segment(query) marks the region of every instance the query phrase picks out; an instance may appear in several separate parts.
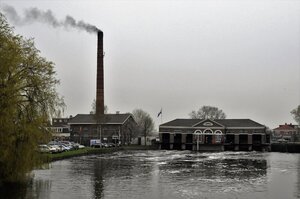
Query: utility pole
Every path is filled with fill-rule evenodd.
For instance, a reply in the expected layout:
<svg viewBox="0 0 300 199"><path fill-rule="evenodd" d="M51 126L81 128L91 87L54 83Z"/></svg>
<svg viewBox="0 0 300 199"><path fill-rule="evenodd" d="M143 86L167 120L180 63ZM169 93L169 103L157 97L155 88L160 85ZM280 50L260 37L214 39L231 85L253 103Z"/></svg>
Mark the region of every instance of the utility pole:
<svg viewBox="0 0 300 199"><path fill-rule="evenodd" d="M118 138L119 146L120 144L120 137L121 137L120 133L121 129L120 131L120 125L119 127Z"/></svg>

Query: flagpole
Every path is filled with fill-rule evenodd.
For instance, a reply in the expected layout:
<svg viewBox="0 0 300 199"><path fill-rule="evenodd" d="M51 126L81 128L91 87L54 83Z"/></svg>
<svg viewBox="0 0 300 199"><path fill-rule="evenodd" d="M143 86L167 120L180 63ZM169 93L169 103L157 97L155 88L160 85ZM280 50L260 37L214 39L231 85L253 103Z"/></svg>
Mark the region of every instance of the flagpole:
<svg viewBox="0 0 300 199"><path fill-rule="evenodd" d="M162 123L162 107L161 109L157 116L158 118L160 115L161 120L159 125L158 123L158 130L159 128L159 127ZM159 121L158 122L159 124Z"/></svg>
<svg viewBox="0 0 300 199"><path fill-rule="evenodd" d="M162 107L161 110L161 125L162 123L162 118L163 114L162 111Z"/></svg>

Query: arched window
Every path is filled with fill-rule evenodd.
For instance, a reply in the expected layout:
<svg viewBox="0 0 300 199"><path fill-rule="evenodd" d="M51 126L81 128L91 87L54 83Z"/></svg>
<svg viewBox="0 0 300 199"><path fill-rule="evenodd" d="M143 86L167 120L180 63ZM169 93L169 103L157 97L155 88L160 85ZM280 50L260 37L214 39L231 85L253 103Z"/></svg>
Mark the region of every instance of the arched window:
<svg viewBox="0 0 300 199"><path fill-rule="evenodd" d="M216 134L215 138L215 142L217 143L221 143L222 141L222 136L223 138L222 134L223 135L222 131L218 130L216 130L215 133Z"/></svg>
<svg viewBox="0 0 300 199"><path fill-rule="evenodd" d="M197 142L197 139L201 144L202 140L202 138L203 132L201 130L198 130L194 131L194 141Z"/></svg>
<svg viewBox="0 0 300 199"><path fill-rule="evenodd" d="M201 130L197 130L193 133L196 134L202 134L202 131Z"/></svg>
<svg viewBox="0 0 300 199"><path fill-rule="evenodd" d="M207 134L212 135L213 133L214 132L210 129L205 129L203 133L209 135Z"/></svg>

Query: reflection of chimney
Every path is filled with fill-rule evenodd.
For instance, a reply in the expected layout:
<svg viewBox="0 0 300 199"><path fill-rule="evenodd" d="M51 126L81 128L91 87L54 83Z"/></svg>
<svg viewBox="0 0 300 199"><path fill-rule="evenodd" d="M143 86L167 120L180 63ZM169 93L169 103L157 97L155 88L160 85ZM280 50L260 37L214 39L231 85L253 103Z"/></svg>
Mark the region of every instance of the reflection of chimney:
<svg viewBox="0 0 300 199"><path fill-rule="evenodd" d="M104 55L103 50L103 33L102 31L98 31L98 36L97 55L97 69L96 96L96 113L97 115L101 115L104 114L104 76L103 67L104 69L103 58Z"/></svg>

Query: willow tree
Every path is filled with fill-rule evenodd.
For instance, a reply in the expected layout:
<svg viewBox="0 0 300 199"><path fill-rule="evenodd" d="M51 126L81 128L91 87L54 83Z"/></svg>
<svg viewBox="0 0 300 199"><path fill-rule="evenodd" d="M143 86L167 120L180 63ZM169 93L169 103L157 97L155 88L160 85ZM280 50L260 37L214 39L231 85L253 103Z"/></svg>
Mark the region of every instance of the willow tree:
<svg viewBox="0 0 300 199"><path fill-rule="evenodd" d="M47 139L47 126L51 116L64 105L63 99L59 97L56 91L56 86L59 82L56 78L56 74L54 70L54 64L41 57L32 40L24 39L22 36L14 34L12 27L9 26L4 15L0 13L0 184L4 182L21 182L25 180L27 175L40 161L36 146Z"/></svg>

